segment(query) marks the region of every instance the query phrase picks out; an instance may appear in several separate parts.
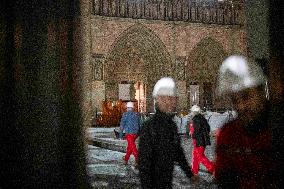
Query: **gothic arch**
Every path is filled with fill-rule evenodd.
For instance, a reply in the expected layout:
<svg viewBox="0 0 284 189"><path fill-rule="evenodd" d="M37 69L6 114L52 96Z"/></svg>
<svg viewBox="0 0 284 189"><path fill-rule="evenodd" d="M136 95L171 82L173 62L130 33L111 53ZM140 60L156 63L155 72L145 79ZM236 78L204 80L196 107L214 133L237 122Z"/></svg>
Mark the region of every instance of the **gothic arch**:
<svg viewBox="0 0 284 189"><path fill-rule="evenodd" d="M199 42L190 53L189 60L187 68L187 70L189 74L187 76L187 80L198 82L212 82L214 83L217 76L219 67L226 56L227 54L224 49L222 45L214 39L210 37L206 37Z"/></svg>
<svg viewBox="0 0 284 189"><path fill-rule="evenodd" d="M193 82L199 84L199 104L202 106L211 108L216 107L218 103L217 96L215 96L215 89L217 85L217 81L218 71L221 64L225 58L227 54L224 49L222 45L211 37L207 37L203 39L195 46L190 55L189 60L187 67L187 73L189 73L186 78L189 84Z"/></svg>
<svg viewBox="0 0 284 189"><path fill-rule="evenodd" d="M104 65L104 81L110 85L110 87L106 87L106 92L109 93L108 91L113 91L112 94L116 93L117 97L118 86L117 84L123 81L131 82L132 83L141 82L147 85L146 88L146 103L147 111L153 111L153 105L152 92L154 84L157 80L164 76L172 76L172 68L171 57L167 51L165 46L159 37L151 30L145 26L141 24L135 24L123 32L112 45L112 49L106 58Z"/></svg>
<svg viewBox="0 0 284 189"><path fill-rule="evenodd" d="M105 64L104 79L106 81L121 80L125 79L132 80L139 79L145 81L143 82L151 83L163 76L171 75L171 59L169 54L167 51L165 46L159 37L151 30L145 26L141 24L135 24L123 32L112 45L112 49L106 58ZM128 74L132 73L128 78L118 75L121 74Z"/></svg>

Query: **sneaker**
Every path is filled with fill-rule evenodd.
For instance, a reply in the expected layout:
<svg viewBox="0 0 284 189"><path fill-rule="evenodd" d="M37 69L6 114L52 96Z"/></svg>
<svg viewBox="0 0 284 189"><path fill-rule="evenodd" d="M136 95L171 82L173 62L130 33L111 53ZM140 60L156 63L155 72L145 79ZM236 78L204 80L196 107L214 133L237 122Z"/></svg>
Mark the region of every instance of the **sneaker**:
<svg viewBox="0 0 284 189"><path fill-rule="evenodd" d="M204 171L214 176L215 174L215 170L214 169L210 170Z"/></svg>
<svg viewBox="0 0 284 189"><path fill-rule="evenodd" d="M137 169L138 169L138 164L135 160L134 168Z"/></svg>
<svg viewBox="0 0 284 189"><path fill-rule="evenodd" d="M117 132L114 128L114 135L115 139L119 139L119 132Z"/></svg>

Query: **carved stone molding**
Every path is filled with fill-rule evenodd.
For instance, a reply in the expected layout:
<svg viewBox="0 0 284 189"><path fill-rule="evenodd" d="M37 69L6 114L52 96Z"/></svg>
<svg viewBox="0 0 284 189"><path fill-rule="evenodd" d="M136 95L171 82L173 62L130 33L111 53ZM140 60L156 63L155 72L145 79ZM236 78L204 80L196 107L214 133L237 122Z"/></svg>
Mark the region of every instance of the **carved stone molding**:
<svg viewBox="0 0 284 189"><path fill-rule="evenodd" d="M92 71L93 75L92 79L98 81L103 80L103 69L104 59L104 55L100 54L94 54L92 57Z"/></svg>

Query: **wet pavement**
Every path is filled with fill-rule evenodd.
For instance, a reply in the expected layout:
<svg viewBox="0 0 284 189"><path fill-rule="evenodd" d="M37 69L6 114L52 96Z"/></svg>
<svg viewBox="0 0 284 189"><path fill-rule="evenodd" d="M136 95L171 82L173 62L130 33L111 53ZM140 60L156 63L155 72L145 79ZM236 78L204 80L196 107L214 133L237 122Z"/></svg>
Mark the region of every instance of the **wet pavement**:
<svg viewBox="0 0 284 189"><path fill-rule="evenodd" d="M128 165L124 165L122 160L124 156L127 142L124 140L119 140L114 138L113 128L97 128L97 129L91 127L88 131L89 140L90 140L88 147L87 156L88 165L87 166L88 173L91 179L93 188L139 188L140 184L138 174L138 170L134 168L134 158L132 155L129 161ZM199 175L200 179L196 183L191 183L189 179L185 175L179 166L175 166L175 169L173 175L173 188L179 189L185 188L189 188L193 189L202 188L215 189L218 187L214 184L212 175L209 174L201 164ZM186 138L185 136L181 136L181 140L182 144L186 157L189 163L191 160L191 154L192 148L191 139ZM209 159L212 160L214 159L215 141L215 137L211 137L212 146L206 148L206 154Z"/></svg>

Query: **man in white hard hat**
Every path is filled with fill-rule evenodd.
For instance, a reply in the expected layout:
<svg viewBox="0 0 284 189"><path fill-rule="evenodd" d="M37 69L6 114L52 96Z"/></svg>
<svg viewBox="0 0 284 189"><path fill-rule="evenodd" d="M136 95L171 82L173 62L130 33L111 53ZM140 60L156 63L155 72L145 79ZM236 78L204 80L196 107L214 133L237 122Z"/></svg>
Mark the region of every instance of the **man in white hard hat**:
<svg viewBox="0 0 284 189"><path fill-rule="evenodd" d="M192 171L194 175L198 175L200 162L201 163L202 163L208 171L209 173L213 174L214 170L214 164L205 156L204 152L207 145L211 145L210 138L210 127L207 121L201 113L201 110L199 106L195 105L190 109L193 115L193 116L192 120L189 125L190 125L190 135L193 140L192 162Z"/></svg>
<svg viewBox="0 0 284 189"><path fill-rule="evenodd" d="M226 95L230 97L234 106L238 114L238 118L222 127L217 137L215 175L218 185L222 188L248 188L252 189L261 188L271 188L269 177L272 163L271 154L271 131L269 127L267 116L268 110L266 95L264 88L266 80L261 68L256 63L248 61L246 57L233 55L227 58L222 64L219 71L218 92L220 96Z"/></svg>
<svg viewBox="0 0 284 189"><path fill-rule="evenodd" d="M178 162L181 167L190 179L192 176L191 168L188 164L183 151L177 131L177 127L173 120L174 112L176 111L177 93L176 85L173 79L168 77L166 77L161 79L155 84L153 92L153 97L155 101L155 107L156 111L154 115L146 121L143 125L140 137L139 146L139 174L142 188L172 188L172 177L174 166L174 162Z"/></svg>
<svg viewBox="0 0 284 189"><path fill-rule="evenodd" d="M138 112L135 112L133 111L134 107L134 103L132 102L127 102L127 112L123 113L122 118L120 124L120 136L124 135L123 134L124 131L125 133L125 138L127 141L127 148L125 157L123 158L125 166L127 164L131 154L133 154L135 158L135 167L137 167L138 155L138 150L137 150L135 142L138 136L138 133L140 129L140 116Z"/></svg>

